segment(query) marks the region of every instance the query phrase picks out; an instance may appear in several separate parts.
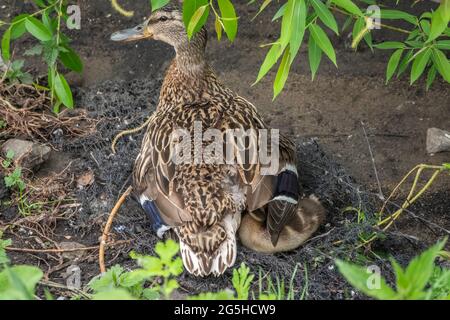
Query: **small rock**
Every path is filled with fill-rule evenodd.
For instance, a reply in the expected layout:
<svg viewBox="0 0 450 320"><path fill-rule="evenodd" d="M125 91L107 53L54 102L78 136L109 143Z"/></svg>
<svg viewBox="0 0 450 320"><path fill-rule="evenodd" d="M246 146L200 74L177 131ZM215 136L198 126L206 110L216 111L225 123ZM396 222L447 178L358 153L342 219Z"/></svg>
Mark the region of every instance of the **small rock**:
<svg viewBox="0 0 450 320"><path fill-rule="evenodd" d="M85 251L81 250L77 251L73 251L63 252L62 255L64 258L69 260L74 261L78 260L84 256ZM85 246L76 242L61 242L60 244L59 242L59 247L64 250L79 248L84 248Z"/></svg>
<svg viewBox="0 0 450 320"><path fill-rule="evenodd" d="M14 153L13 160L16 166L19 166L30 170L38 166L47 160L49 156L51 149L50 147L37 143L29 141L17 139L10 139L4 143L1 150L5 156L10 150Z"/></svg>
<svg viewBox="0 0 450 320"><path fill-rule="evenodd" d="M429 128L427 132L427 138L426 143L427 153L432 154L434 153L446 151L450 151L450 132L436 128Z"/></svg>
<svg viewBox="0 0 450 320"><path fill-rule="evenodd" d="M88 171L84 173L77 179L77 185L79 189L82 189L86 187L91 185L94 181L94 174L92 171Z"/></svg>

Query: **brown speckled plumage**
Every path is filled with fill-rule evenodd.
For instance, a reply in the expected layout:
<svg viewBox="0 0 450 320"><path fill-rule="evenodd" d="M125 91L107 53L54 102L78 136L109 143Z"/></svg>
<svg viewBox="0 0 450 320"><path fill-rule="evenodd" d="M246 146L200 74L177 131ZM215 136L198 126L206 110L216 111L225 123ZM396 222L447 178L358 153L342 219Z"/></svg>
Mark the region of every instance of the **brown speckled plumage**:
<svg viewBox="0 0 450 320"><path fill-rule="evenodd" d="M203 28L191 41L187 41L180 13L176 10L168 9L154 12L144 26L151 37L171 44L176 49L176 56L168 69L162 86L157 110L152 116L142 143L141 151L136 160L133 175L133 184L136 197L156 202L161 217L167 227L172 229L179 238L183 262L188 271L196 275L222 274L226 268L233 265L236 255L236 234L241 222L241 215L245 212L252 213L248 217L264 226L261 230L246 229L247 232L264 233L260 238L264 245L273 247L275 252L283 250L283 243L275 245L284 227L292 221L297 211L297 202L286 203L274 200L278 173L271 175L261 175L262 163L244 164L209 163L206 158L200 163L174 164L173 159L174 143L181 141L171 139L174 129L184 129L193 135L195 122L201 122L202 132L214 128L223 133L228 129L268 129L253 105L223 85L217 78L205 59L206 32ZM294 146L290 140L281 135L279 143L279 170L288 165L295 167L295 157ZM192 157L196 154L196 146L208 147L209 141L198 141L189 147ZM257 241L259 235L254 234L245 244L252 248L252 241ZM236 153L237 146L230 142ZM161 19L165 15L169 18Z"/></svg>

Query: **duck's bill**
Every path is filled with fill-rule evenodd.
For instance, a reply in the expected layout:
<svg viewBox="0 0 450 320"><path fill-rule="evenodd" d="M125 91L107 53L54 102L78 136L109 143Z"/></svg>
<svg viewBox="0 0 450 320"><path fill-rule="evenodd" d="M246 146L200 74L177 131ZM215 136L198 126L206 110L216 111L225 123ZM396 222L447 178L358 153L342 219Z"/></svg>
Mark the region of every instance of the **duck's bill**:
<svg viewBox="0 0 450 320"><path fill-rule="evenodd" d="M153 36L152 35L148 30L146 23L144 23L132 28L123 30L116 32L111 35L111 41L125 42L134 41L147 38L151 38Z"/></svg>

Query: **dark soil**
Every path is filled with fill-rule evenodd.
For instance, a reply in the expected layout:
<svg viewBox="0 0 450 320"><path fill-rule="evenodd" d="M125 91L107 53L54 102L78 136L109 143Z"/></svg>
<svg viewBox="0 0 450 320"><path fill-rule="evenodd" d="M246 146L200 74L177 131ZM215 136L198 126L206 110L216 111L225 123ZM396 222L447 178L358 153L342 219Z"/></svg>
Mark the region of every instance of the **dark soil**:
<svg viewBox="0 0 450 320"><path fill-rule="evenodd" d="M283 93L273 103L271 92L273 72L260 84L251 87L266 52L257 45L273 41L277 35L277 24L267 24L276 9L271 7L251 24L248 18L255 14L255 8L239 4L240 26L238 37L234 44L223 41L219 43L210 35L208 56L223 82L256 105L265 119L271 126L295 137L298 147L302 184L307 194L314 193L322 199L328 211L327 222L317 233L316 237L297 250L285 254L267 255L258 254L241 247L236 264L246 262L256 273L260 269L275 276L291 275L299 263L295 286L300 293L305 282L305 268L308 272L308 299L362 298L342 278L334 267L333 257L356 258L360 252L354 249L360 233L370 231L371 219L382 203L376 195L378 186L369 149L370 143L383 192L386 196L411 168L420 163L439 164L450 161L449 152L428 156L425 150L426 129L430 127L450 129L450 95L447 84L438 81L427 93L422 80L410 87L407 79L394 80L388 87L383 84L388 53L363 49L355 53L349 48L345 38L332 37L337 51L339 70L325 60L314 83L310 79L306 48L302 49ZM76 87L75 94L78 108L86 108L92 118L100 119L95 135L76 140L56 133L52 142L57 150L37 176L59 172L71 162L70 172L76 178L90 169L94 172L95 183L76 192L80 206L69 219L51 224L56 242L71 240L89 246L97 244L103 226L112 207L129 182L133 161L138 152L142 133L126 137L119 142L115 156L110 150L111 139L120 131L140 125L155 108L164 71L173 54L170 47L152 41L121 45L108 41L111 32L136 25L148 13L148 1L136 1L126 5L137 13L133 18L124 18L111 9L109 2L79 0L82 11L82 30L71 33L74 48L81 53L85 63L85 71L82 76L69 76ZM425 196L396 222L383 239L374 243L372 249L377 255L366 252L369 259L381 267L385 276L392 282L392 272L385 257L392 255L403 264L446 233L442 228L450 230L450 185L448 176L441 178ZM115 240L133 239L131 244L107 250L106 260L109 266L117 263L132 268L136 265L127 255L132 250L151 254L157 238L151 233L140 207L129 198L121 209L113 227ZM64 284L64 272L71 261L52 261L49 256L11 253L13 262L36 264L50 274L49 279ZM231 270L221 277L200 279L185 273L180 278L182 293L196 293L200 291L222 289L230 286ZM82 271L83 285L99 273L95 253L81 257L77 263ZM29 247L35 244L35 236L24 229L5 236L12 237L15 247ZM7 19L23 10L15 1L5 0L6 11L0 11L0 19ZM353 213L342 213L342 209L349 206L361 208L369 218L365 223L357 224ZM14 212L4 206L0 215L0 222L6 223L14 218ZM392 35L383 30L374 33L374 41L380 42ZM421 11L426 4L418 4L414 10ZM37 63L28 66L41 73ZM26 46L29 40L20 44Z"/></svg>

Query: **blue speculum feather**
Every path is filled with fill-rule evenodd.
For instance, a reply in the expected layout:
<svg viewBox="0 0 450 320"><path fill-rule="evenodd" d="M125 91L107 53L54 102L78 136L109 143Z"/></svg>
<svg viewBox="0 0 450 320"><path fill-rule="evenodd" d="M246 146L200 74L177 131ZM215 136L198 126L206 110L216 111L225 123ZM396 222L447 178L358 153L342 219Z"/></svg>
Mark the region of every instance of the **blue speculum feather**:
<svg viewBox="0 0 450 320"><path fill-rule="evenodd" d="M165 225L160 215L159 210L155 202L156 201L146 200L142 205L142 206L148 217L150 221L153 232L157 232L161 227L165 226Z"/></svg>
<svg viewBox="0 0 450 320"><path fill-rule="evenodd" d="M277 183L276 191L274 196L286 196L292 198L297 201L299 193L299 188L297 175L294 172L287 170L279 174L278 178Z"/></svg>

